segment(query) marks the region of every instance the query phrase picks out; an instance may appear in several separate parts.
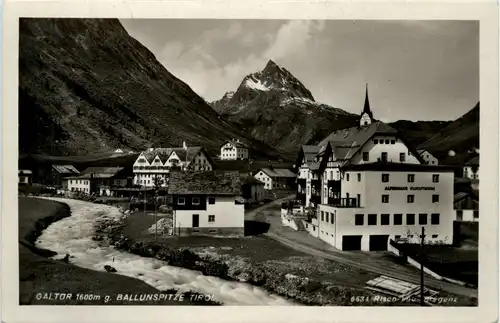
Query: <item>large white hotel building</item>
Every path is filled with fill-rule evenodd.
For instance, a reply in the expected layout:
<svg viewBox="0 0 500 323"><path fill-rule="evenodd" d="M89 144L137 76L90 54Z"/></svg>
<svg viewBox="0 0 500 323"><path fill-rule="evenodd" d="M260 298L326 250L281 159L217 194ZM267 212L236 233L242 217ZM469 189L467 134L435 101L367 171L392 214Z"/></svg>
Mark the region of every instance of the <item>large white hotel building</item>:
<svg viewBox="0 0 500 323"><path fill-rule="evenodd" d="M316 146L303 146L299 154L298 184L297 198L315 210L316 217L309 220L305 225L310 233L341 250L385 250L389 239L404 239L410 242L420 243L421 227L425 228L425 243L436 243L451 244L453 239L453 198L454 168L434 165L427 165L420 155L391 127L381 122L375 122L370 108L367 92L359 126L335 131Z"/></svg>

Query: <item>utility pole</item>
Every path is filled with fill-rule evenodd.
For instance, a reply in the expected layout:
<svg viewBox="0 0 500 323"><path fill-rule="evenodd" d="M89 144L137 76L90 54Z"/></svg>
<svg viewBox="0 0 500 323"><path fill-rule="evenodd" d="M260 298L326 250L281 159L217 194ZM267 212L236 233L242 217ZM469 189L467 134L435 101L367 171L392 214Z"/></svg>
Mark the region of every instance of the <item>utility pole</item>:
<svg viewBox="0 0 500 323"><path fill-rule="evenodd" d="M425 233L425 229L426 228L422 227L421 236L421 255L420 259L421 269L421 280L420 301L420 305L423 306L424 306L424 243Z"/></svg>

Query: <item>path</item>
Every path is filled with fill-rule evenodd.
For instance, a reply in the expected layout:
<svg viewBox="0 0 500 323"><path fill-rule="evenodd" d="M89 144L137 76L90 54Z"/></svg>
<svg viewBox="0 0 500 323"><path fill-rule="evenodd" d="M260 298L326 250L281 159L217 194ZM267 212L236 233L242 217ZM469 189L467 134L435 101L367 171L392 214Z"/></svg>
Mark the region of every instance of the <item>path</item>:
<svg viewBox="0 0 500 323"><path fill-rule="evenodd" d="M371 272L392 277L413 283L420 284L420 275L415 269L402 266L381 257L380 253L350 252L341 251L328 244L321 240L310 235L304 231L296 231L282 225L279 210L271 216L260 213L273 206L279 205L284 201L293 197L292 196L277 200L250 211L244 216L248 220L264 221L270 223L270 229L265 235L290 247L308 254L339 262L348 265ZM477 298L478 294L478 290L438 280L426 274L425 281L426 286L453 294Z"/></svg>

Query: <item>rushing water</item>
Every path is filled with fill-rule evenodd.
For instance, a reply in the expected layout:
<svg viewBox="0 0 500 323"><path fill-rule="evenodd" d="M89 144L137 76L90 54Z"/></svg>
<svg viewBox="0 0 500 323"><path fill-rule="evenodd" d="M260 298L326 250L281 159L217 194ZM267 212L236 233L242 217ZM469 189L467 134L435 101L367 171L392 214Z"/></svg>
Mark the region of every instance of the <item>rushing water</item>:
<svg viewBox="0 0 500 323"><path fill-rule="evenodd" d="M215 277L204 275L200 272L167 265L166 262L153 258L147 258L118 250L111 246L103 246L100 242L91 240L95 233L95 223L101 219L116 219L122 217L121 211L114 207L76 200L56 198L49 199L67 204L71 211L71 216L60 220L50 225L37 240L37 246L57 252L59 254L54 258L60 258L66 254L74 256L68 260L76 266L104 272L104 265L110 265L117 269L118 274L136 278L141 280L161 291L175 289L180 292L191 291L213 296L215 300L227 305L293 305L289 301L277 295L271 294L263 289L244 283L228 281Z"/></svg>

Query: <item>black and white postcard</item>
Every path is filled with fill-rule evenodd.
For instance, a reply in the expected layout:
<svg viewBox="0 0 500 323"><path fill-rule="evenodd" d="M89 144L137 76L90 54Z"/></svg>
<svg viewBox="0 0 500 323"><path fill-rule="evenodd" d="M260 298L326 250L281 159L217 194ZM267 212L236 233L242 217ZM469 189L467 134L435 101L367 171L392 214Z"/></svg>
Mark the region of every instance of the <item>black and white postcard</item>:
<svg viewBox="0 0 500 323"><path fill-rule="evenodd" d="M248 2L226 0L201 2L69 2L7 1L4 12L3 60L2 301L5 322L115 321L120 322L168 321L365 322L490 322L498 318L498 23L495 2L431 4L402 3Z"/></svg>

